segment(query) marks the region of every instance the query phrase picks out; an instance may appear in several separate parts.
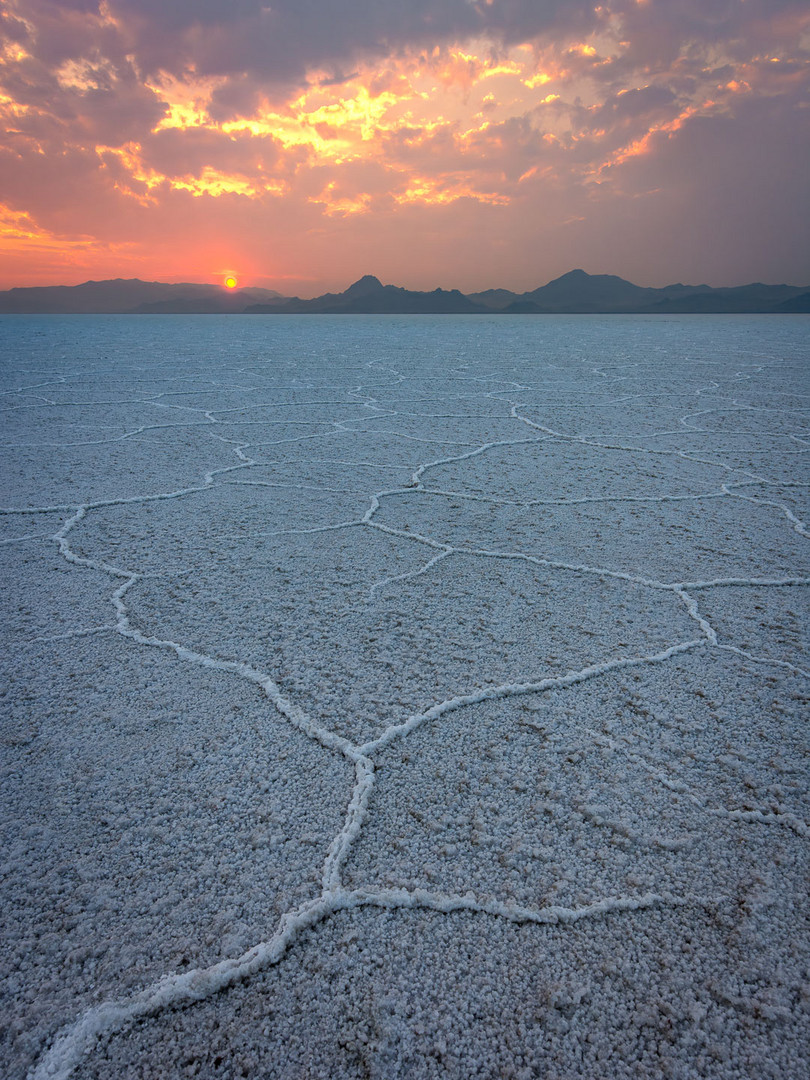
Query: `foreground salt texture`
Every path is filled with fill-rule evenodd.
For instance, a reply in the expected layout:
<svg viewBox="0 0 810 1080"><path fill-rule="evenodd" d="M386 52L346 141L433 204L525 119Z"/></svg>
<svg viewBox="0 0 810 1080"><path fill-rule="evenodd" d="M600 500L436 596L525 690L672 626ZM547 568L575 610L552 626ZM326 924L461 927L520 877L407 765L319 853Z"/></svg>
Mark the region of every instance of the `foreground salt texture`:
<svg viewBox="0 0 810 1080"><path fill-rule="evenodd" d="M3 319L4 492L2 522L9 635L3 729L3 1077L63 1077L802 1077L808 1053L806 654L808 386L808 320L683 318Z"/></svg>

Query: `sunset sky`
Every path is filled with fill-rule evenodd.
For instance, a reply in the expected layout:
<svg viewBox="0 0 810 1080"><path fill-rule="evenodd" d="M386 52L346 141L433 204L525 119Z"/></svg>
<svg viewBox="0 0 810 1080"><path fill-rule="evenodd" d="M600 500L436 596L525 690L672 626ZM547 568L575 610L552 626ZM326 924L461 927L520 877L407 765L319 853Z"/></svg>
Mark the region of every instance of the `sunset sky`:
<svg viewBox="0 0 810 1080"><path fill-rule="evenodd" d="M754 280L810 284L810 4L805 0L380 0L0 0L0 106L4 118L0 166L0 288L122 277L169 281L223 281L226 277L303 296L344 288L364 272L408 288L531 289L575 267L658 286L677 281L731 286Z"/></svg>

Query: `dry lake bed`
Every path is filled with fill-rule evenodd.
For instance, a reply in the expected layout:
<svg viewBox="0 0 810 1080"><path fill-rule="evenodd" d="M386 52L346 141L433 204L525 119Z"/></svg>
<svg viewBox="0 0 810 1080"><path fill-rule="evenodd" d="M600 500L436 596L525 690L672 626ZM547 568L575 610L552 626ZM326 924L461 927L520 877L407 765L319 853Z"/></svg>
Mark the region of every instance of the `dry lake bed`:
<svg viewBox="0 0 810 1080"><path fill-rule="evenodd" d="M808 670L810 321L807 317L15 317L0 318L2 438L3 682L0 1074L8 1080L49 1077L334 1080L422 1078L800 1080L808 1063Z"/></svg>

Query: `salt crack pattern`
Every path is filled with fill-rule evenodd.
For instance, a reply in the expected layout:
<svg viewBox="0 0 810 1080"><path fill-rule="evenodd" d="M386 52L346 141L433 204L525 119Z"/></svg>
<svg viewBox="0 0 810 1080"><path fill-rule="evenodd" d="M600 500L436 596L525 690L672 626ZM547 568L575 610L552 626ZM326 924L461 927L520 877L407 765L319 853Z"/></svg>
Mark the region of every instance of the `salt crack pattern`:
<svg viewBox="0 0 810 1080"><path fill-rule="evenodd" d="M543 361L545 325L539 320L521 344L531 350L524 361L495 365L469 345L463 360L427 348L381 358L353 356L324 370L318 359L283 357L270 337L254 358L217 359L217 376L190 359L185 374L194 389L183 389L166 364L123 371L98 363L41 379L33 373L4 394L4 410L28 435L8 448L50 458L82 448L151 446L142 439L182 436L199 459L215 448L218 463L194 477L184 448L177 459L188 480L168 489L133 491L130 477L121 494L33 504L21 501L2 510L6 518L68 512L52 539L68 565L103 573L112 580L113 624L80 627L49 640L115 631L135 647L169 651L185 662L252 683L286 722L353 765L355 778L342 827L332 839L323 865L320 895L286 911L271 938L209 967L170 975L133 996L96 1005L59 1033L29 1075L34 1080L69 1077L100 1040L163 1011L202 1000L283 960L302 933L341 911L366 908L475 913L516 923L559 925L667 906L718 906L727 898L653 891L607 896L581 905L528 907L494 895L347 884L346 866L384 788L377 785L377 760L393 745L453 714L490 702L543 697L612 676L710 652L807 678L805 666L729 640L705 612L701 596L731 588L757 589L777 598L810 583L794 552L809 535L797 501L807 486L799 471L808 444L800 439L810 400L780 390L780 357L749 356L732 363L684 358L676 376L660 370L653 355L599 362L588 356ZM552 673L527 669L522 678L481 685L472 671L470 688L387 723L372 738L354 739L317 720L256 663L221 656L138 624L129 602L148 575L138 567L89 554L79 541L95 515L225 492L287 492L314 500L314 517L298 521L290 499L268 529L250 534L272 548L273 538L354 531L359 539L371 533L400 548L424 549L425 559L405 571L368 580L356 602L383 604L402 587L433 580L457 559L473 560L483 580L495 564L511 564L598 588L611 581L671 601L674 628L683 615L693 632L635 652L619 649ZM769 515L770 538L793 537L781 566L759 573L737 571L733 552L725 558L726 572L672 579L641 568L642 552L620 565L621 545L586 538L585 546L605 559L543 555L544 539L580 509L606 507L617 516L684 505L697 532L709 505L727 506L744 526L747 512ZM778 452L740 466L724 452L732 438L717 420L745 422L750 443L756 445L755 420L768 432L781 421L792 474L786 478ZM699 811L751 826L782 826L804 839L808 824L793 813L715 805L700 793L686 792ZM685 787L629 744L593 731L593 745L622 753L672 791ZM367 503L363 512L317 520L318 502L328 495ZM121 385L108 406L90 392L101 373ZM471 507L469 523L454 524L437 507ZM564 474L548 468L570 450L581 457ZM3 543L40 543L42 533L25 531ZM177 415L177 423L147 423L147 415ZM30 419L44 427L41 441L32 438ZM503 526L489 526L493 511L506 514ZM106 407L111 408L110 431L100 432ZM460 348L471 321L451 341ZM651 394L651 378L670 384ZM87 424L87 439L75 438L80 424ZM126 424L128 409L143 422ZM390 486L374 487L377 474Z"/></svg>

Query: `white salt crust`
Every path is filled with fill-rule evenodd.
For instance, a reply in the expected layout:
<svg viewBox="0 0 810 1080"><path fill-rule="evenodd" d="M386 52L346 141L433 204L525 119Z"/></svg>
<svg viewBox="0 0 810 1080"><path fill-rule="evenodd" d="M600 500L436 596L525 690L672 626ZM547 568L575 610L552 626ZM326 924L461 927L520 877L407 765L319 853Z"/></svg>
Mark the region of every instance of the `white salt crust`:
<svg viewBox="0 0 810 1080"><path fill-rule="evenodd" d="M683 320L85 320L5 320L6 505L1 550L18 591L10 597L4 822L10 932L4 949L10 1036L1 1062L8 1077L131 1076L800 1076L807 1051L806 799L806 469L810 396L793 388L809 357L803 319ZM420 1009L426 956L446 954L430 1019Z"/></svg>

